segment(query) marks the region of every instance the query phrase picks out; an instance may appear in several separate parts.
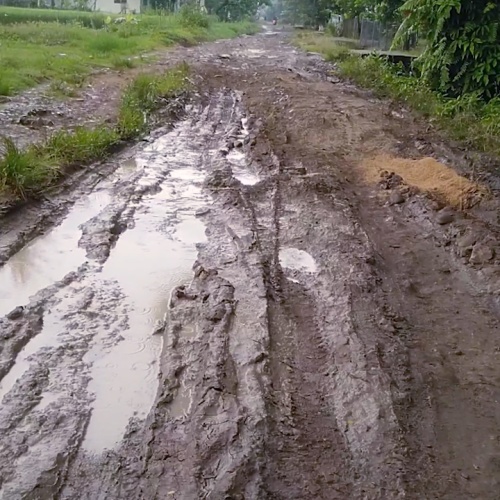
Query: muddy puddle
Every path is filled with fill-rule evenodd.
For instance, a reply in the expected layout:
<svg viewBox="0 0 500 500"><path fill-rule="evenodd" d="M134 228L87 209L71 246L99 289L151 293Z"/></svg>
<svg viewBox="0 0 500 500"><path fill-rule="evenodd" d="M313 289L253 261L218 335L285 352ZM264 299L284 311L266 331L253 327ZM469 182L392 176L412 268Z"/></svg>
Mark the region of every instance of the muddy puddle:
<svg viewBox="0 0 500 500"><path fill-rule="evenodd" d="M24 382L42 367L49 369L40 380L41 395L32 411L41 414L54 412L77 411L91 413L81 440L84 453L99 454L118 445L131 418L144 419L155 399L163 334L171 293L174 288L190 281L198 244L205 242L205 226L194 214L209 201L201 190L204 178L203 163L207 153L204 140L213 133L206 124L193 131L193 118L189 117L121 164L111 179L102 183L97 191L77 202L60 225L37 238L10 259L0 271L1 290L0 315L5 315L18 305L27 305L37 292L55 286L44 307L42 331L30 340L18 355L15 364L0 382L0 400L14 401ZM102 222L107 216L118 218L120 227L126 227L113 244L104 263L93 259L91 250L94 234L97 246L102 244L104 232L114 230ZM60 430L63 441L74 442L77 429L66 427ZM53 285L70 272L77 272L70 284ZM84 232L90 235L85 242L85 249L80 243Z"/></svg>
<svg viewBox="0 0 500 500"><path fill-rule="evenodd" d="M205 226L195 217L195 213L206 201L201 192L203 177L190 163L197 161L187 151L185 155L180 154L179 145L173 138L183 143L183 135L168 134L151 145L141 156L137 163L151 169L151 165L157 165L141 179L142 185L155 184L156 179L167 174L157 194L144 197L134 217L134 227L123 234L102 269L101 278L106 281L118 283L124 298L122 305L126 311L127 324L113 340L106 331L99 332L93 347L83 360L92 365L89 391L95 395L92 415L83 445L86 451L97 453L120 442L130 417L144 418L153 404L157 389L158 361L162 347L162 335L171 292L176 287L189 281L192 276L192 265L196 258L196 244L205 241Z"/></svg>
<svg viewBox="0 0 500 500"><path fill-rule="evenodd" d="M285 269L292 271L312 273L317 273L317 264L313 257L308 253L302 250L291 247L289 248L282 248L279 252L279 257L280 265Z"/></svg>
<svg viewBox="0 0 500 500"><path fill-rule="evenodd" d="M94 216L109 203L111 198L109 192L98 190L78 201L66 218L60 225L34 239L10 259L0 270L0 317L5 315L18 306L27 304L31 296L40 290L63 278L66 274L77 269L85 260L85 251L77 245L81 235L80 225Z"/></svg>

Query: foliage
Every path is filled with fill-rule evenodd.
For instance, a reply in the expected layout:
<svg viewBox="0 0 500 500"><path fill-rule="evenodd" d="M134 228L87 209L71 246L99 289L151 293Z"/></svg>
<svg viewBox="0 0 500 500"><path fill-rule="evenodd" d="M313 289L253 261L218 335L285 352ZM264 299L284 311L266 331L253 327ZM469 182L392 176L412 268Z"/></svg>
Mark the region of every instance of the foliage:
<svg viewBox="0 0 500 500"><path fill-rule="evenodd" d="M84 164L92 161L97 158L102 159L106 157L111 147L120 140L118 132L111 128L101 125L94 128L78 127L72 131L61 130L52 135L44 145L38 148L39 156L45 156L51 158L56 164L70 165L80 163Z"/></svg>
<svg viewBox="0 0 500 500"><path fill-rule="evenodd" d="M399 8L402 4L404 0L283 0L286 6L286 10L289 17L296 22L300 22L314 26L327 24L331 14L339 14L347 18L357 18L361 17L369 19L375 19L384 22L393 22L399 19Z"/></svg>
<svg viewBox="0 0 500 500"><path fill-rule="evenodd" d="M428 41L428 45L418 62L418 67L424 80L434 89L452 96L459 96L464 93L475 93L488 99L500 94L500 5L490 0L407 0L401 9L405 16L396 44L402 35L411 31L419 31Z"/></svg>
<svg viewBox="0 0 500 500"><path fill-rule="evenodd" d="M240 21L248 18L254 16L260 6L270 3L269 0L206 0L205 5L209 14L217 16L222 21Z"/></svg>
<svg viewBox="0 0 500 500"><path fill-rule="evenodd" d="M182 25L187 27L192 26L196 26L202 28L208 28L210 24L210 18L200 10L198 6L189 4L184 4L181 8L179 14Z"/></svg>

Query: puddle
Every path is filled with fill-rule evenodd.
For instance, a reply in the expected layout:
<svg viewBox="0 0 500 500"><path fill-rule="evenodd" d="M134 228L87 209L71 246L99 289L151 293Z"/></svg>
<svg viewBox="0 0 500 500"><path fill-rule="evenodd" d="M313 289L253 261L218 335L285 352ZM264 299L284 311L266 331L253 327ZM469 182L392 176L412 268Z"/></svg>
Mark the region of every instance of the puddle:
<svg viewBox="0 0 500 500"><path fill-rule="evenodd" d="M82 447L88 452L97 454L116 445L122 438L131 417L145 418L153 403L157 391L158 361L162 347L162 335L153 334L164 321L172 290L192 279L192 267L197 255L196 244L205 241L205 226L195 215L196 210L205 204L206 200L202 193L203 174L194 166L201 162L201 153L191 150L181 128L154 141L142 154L142 161L150 171L142 182L153 182L159 176L165 177L157 194L144 198L135 219L135 226L121 236L102 270L102 279L116 281L124 294L129 326L120 332L121 340L104 349L98 339L91 350L85 357L85 361L92 364L89 391L95 395L91 418ZM104 337L107 333L102 331L99 337ZM185 133L191 132L186 126Z"/></svg>
<svg viewBox="0 0 500 500"><path fill-rule="evenodd" d="M249 170L249 166L247 163L245 154L241 151L234 149L228 153L226 157L230 164L233 171L234 177L239 180L242 184L247 185L254 185L258 183L260 179L257 175Z"/></svg>
<svg viewBox="0 0 500 500"><path fill-rule="evenodd" d="M160 355L163 341L162 330L172 290L192 279L192 266L197 256L197 244L205 241L205 226L194 214L210 201L203 192L204 166L208 154L219 152L220 144L214 144L212 123L190 119L178 123L175 128L146 146L132 158L123 162L117 171L121 182L126 183L129 176L138 184L153 188L140 199L130 199L134 222L119 236L104 265L91 267L70 284L57 292L44 314L42 331L32 339L17 356L16 363L0 383L0 401L14 388L21 377L36 364L41 363L49 369L49 383L35 411L66 411L72 401L92 411L82 445L85 452L97 455L120 444L132 416L141 419L149 413L157 392ZM110 215L120 192L114 189L115 174L98 191L82 199L75 205L61 224L33 241L10 259L0 271L0 314L6 314L17 306L28 302L30 296L59 280L86 261L85 250L78 246L82 225L106 210ZM192 395L181 388L171 411L180 417L188 410ZM194 325L181 331L187 342L199 333ZM245 168L244 157L233 159L241 164L241 175Z"/></svg>
<svg viewBox="0 0 500 500"><path fill-rule="evenodd" d="M305 251L294 248L284 248L279 250L279 257L280 265L285 268L297 271L313 273L317 273L317 266L313 257Z"/></svg>
<svg viewBox="0 0 500 500"><path fill-rule="evenodd" d="M34 239L18 252L10 258L0 270L0 317L6 315L17 306L27 304L31 296L46 287L61 279L70 272L75 270L86 261L85 250L78 247L78 242L81 236L80 225L96 215L110 202L109 194L103 191L98 191L83 198L76 203L62 223Z"/></svg>
<svg viewBox="0 0 500 500"><path fill-rule="evenodd" d="M227 160L231 165L234 177L240 181L244 185L256 185L260 180L259 176L254 172L251 171L251 166L247 160L245 153L239 149L233 148L226 156ZM241 122L242 124L242 128L240 138L243 139L249 135L248 124L248 118L243 118Z"/></svg>

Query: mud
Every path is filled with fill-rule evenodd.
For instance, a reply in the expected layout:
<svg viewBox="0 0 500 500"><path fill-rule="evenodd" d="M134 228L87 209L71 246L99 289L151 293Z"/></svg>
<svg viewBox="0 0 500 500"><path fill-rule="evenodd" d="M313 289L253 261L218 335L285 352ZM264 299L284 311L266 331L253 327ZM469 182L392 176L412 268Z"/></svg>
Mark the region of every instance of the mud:
<svg viewBox="0 0 500 500"><path fill-rule="evenodd" d="M10 499L352 499L497 499L500 473L498 331L500 285L496 181L489 162L475 164L474 182L488 193L470 209L447 208L431 188L416 190L396 173L386 172L380 180L367 177L364 169L369 158L433 158L467 175L458 150L432 135L423 136L426 125L405 112L387 113L388 105L338 79L318 56L296 52L281 33L269 33L183 50L181 55L193 66L200 89L177 122L88 171L38 202L4 218L0 233L4 266L0 270L0 429L0 498Z"/></svg>

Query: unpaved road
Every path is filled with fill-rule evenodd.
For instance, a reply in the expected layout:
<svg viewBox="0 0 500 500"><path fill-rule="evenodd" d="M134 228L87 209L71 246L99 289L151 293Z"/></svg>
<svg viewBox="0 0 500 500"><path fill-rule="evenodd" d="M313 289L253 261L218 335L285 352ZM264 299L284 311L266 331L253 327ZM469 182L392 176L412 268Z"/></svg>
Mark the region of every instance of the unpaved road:
<svg viewBox="0 0 500 500"><path fill-rule="evenodd" d="M490 194L468 211L444 210L439 192L429 197L397 176L384 175L383 185L367 183L362 160L381 154L410 158L433 156L460 170L468 165L462 153L425 134L425 124L330 75L330 68L316 56L299 53L280 34L270 33L186 50L183 55L192 65L200 89L178 121L111 159L80 175L39 201L3 218L0 231L3 265L0 269L0 495L1 499L327 499L497 499L500 485L500 360L497 177L476 166Z"/></svg>

